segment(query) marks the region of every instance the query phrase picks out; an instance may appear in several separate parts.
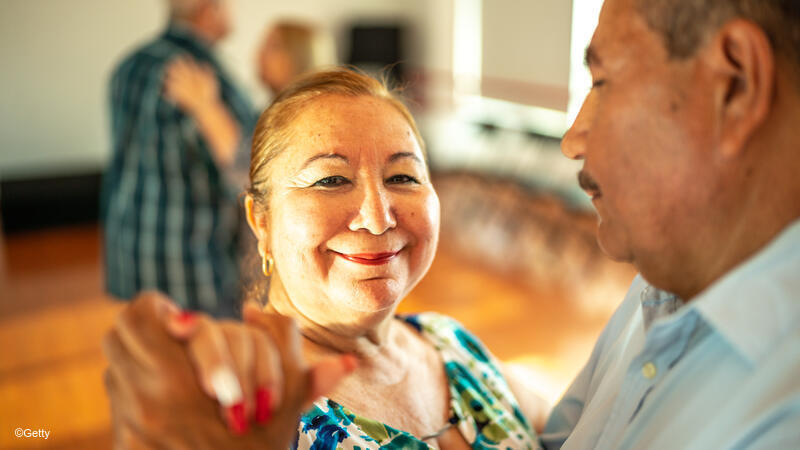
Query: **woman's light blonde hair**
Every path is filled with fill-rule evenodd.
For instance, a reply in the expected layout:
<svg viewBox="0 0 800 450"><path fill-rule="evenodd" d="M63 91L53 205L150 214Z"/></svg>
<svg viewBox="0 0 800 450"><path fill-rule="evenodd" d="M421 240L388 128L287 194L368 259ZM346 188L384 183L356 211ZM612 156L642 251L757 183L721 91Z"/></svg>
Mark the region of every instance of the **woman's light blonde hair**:
<svg viewBox="0 0 800 450"><path fill-rule="evenodd" d="M272 103L261 115L255 128L252 145L249 177L251 186L248 192L261 207L266 206L270 162L289 146L292 136L292 124L296 118L308 104L324 96L335 95L354 97L366 96L383 100L393 106L405 118L412 130L424 155L426 155L425 145L412 116L407 108L394 92L387 87L385 83L365 74L343 68L310 73L298 79L278 94Z"/></svg>

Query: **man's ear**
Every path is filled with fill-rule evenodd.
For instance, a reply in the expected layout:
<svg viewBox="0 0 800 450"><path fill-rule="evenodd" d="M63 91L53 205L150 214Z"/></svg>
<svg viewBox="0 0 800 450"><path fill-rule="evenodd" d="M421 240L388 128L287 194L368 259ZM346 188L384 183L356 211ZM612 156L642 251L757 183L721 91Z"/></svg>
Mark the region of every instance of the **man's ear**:
<svg viewBox="0 0 800 450"><path fill-rule="evenodd" d="M714 95L717 135L720 152L723 157L732 157L742 152L747 142L766 118L772 105L775 85L775 58L773 49L765 32L755 23L742 19L736 19L727 23L719 29L704 52L715 78Z"/></svg>

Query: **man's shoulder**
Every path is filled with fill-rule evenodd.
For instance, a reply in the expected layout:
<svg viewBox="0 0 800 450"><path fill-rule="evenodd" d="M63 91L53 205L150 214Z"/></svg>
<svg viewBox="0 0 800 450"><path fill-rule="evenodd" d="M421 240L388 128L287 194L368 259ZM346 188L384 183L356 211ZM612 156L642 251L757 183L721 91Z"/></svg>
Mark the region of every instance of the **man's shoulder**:
<svg viewBox="0 0 800 450"><path fill-rule="evenodd" d="M134 70L140 70L145 66L151 68L151 70L159 70L170 60L176 55L181 53L183 50L168 39L165 39L162 34L139 45L125 55L117 65L114 71L113 77L117 77L123 74L127 74Z"/></svg>

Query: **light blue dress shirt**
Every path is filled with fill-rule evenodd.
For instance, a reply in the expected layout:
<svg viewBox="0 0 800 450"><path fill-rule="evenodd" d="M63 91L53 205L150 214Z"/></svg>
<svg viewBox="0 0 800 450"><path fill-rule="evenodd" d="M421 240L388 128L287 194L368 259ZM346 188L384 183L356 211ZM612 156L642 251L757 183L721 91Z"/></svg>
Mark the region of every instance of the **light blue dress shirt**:
<svg viewBox="0 0 800 450"><path fill-rule="evenodd" d="M738 449L743 448L800 449L800 221L795 221L758 253L724 276L686 305L674 296L649 286L640 276L636 276L624 301L605 328L587 363L551 414L541 441L548 448L581 449Z"/></svg>

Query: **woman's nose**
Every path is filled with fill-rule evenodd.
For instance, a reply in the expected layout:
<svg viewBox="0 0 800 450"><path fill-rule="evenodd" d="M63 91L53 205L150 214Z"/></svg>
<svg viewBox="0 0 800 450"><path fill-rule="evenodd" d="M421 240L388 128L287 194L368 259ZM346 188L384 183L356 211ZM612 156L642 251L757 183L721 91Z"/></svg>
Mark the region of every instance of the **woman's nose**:
<svg viewBox="0 0 800 450"><path fill-rule="evenodd" d="M393 209L390 194L382 187L373 187L363 188L358 212L349 225L349 229L353 231L364 229L375 235L380 235L397 225L396 218Z"/></svg>

